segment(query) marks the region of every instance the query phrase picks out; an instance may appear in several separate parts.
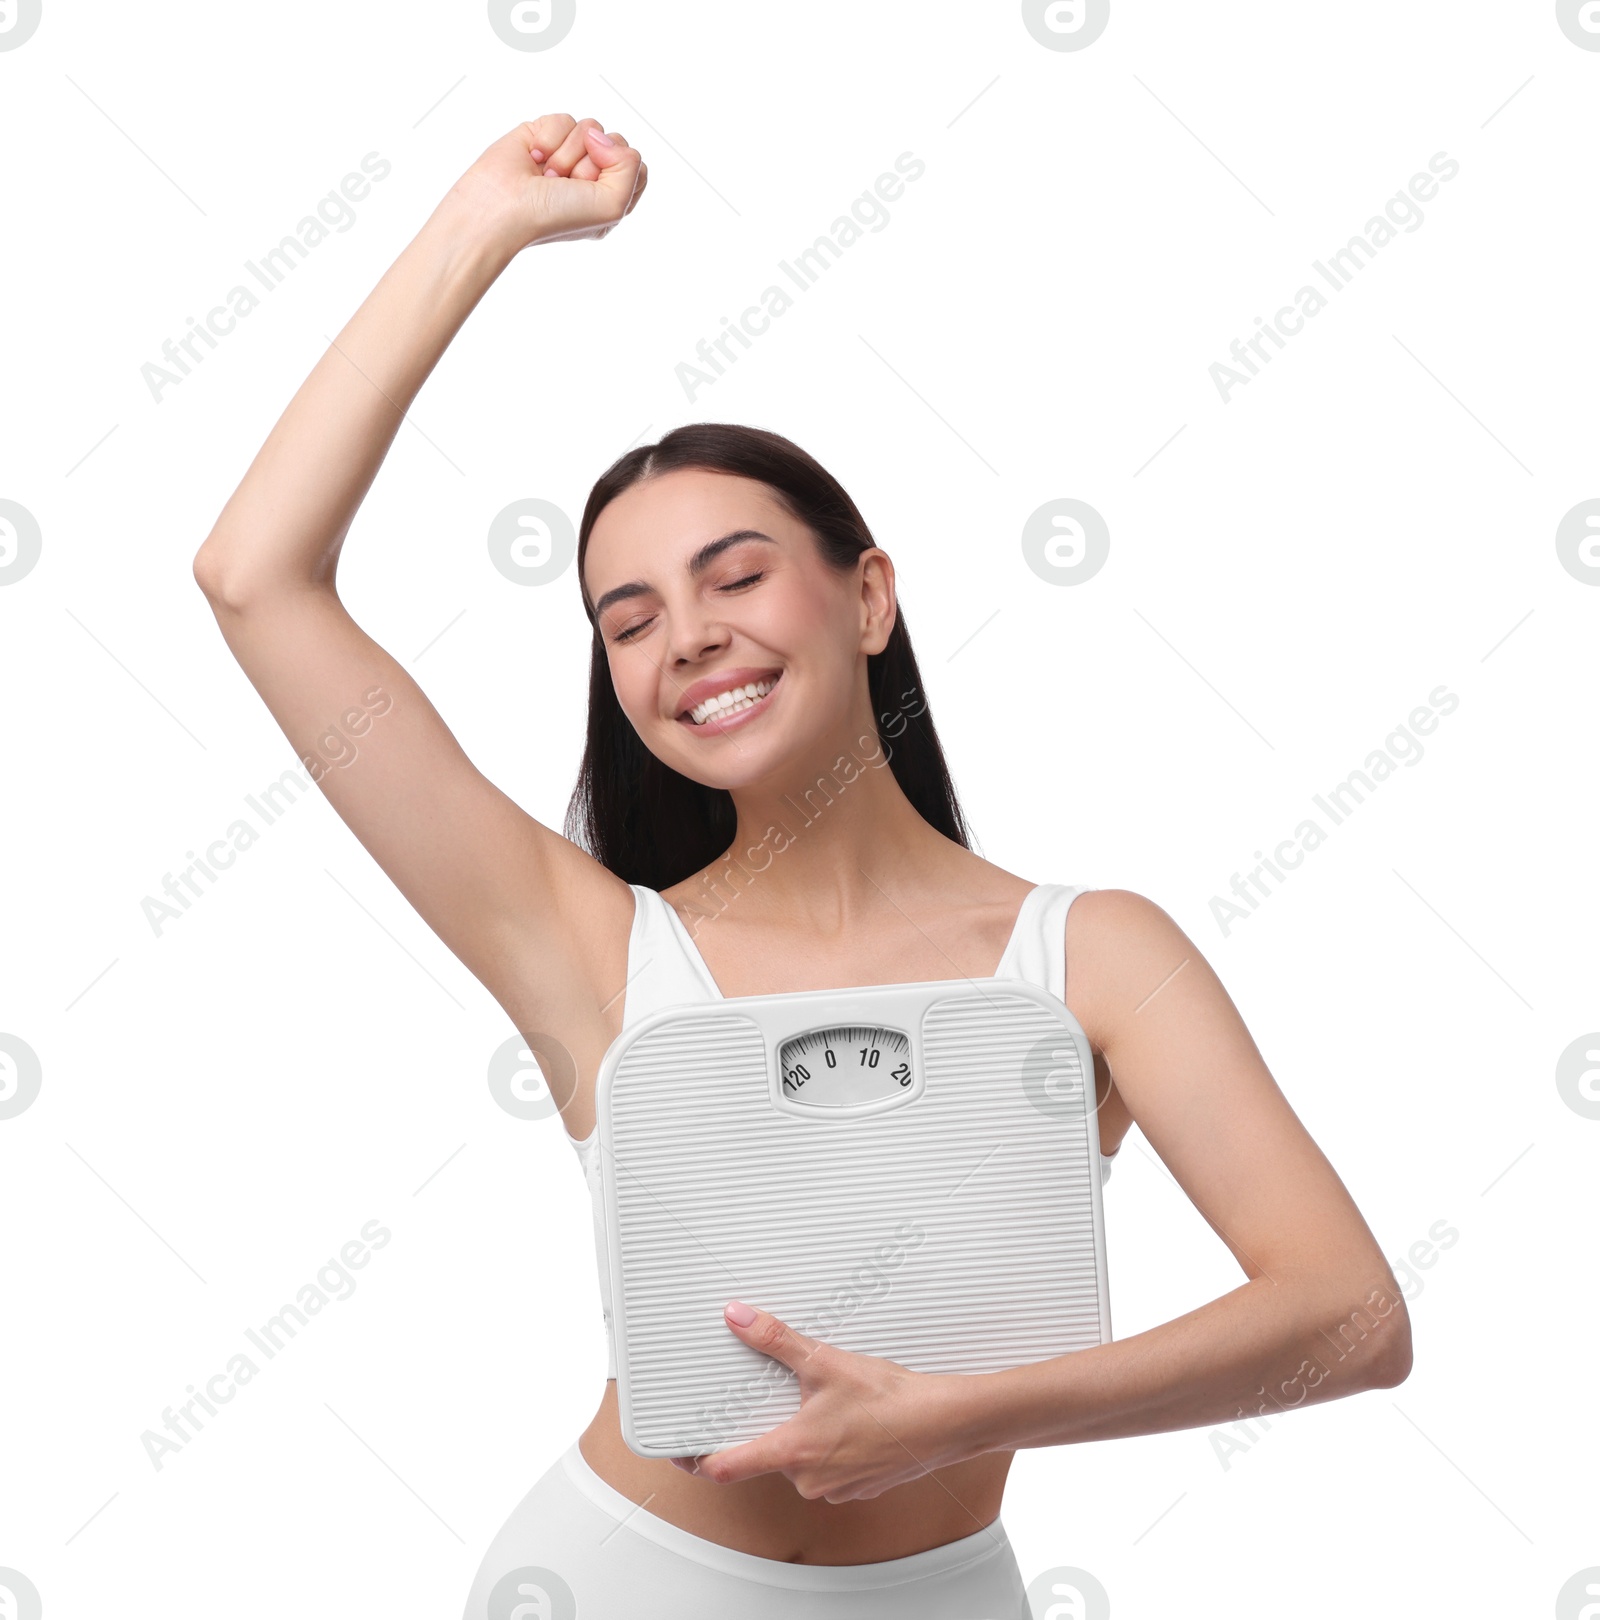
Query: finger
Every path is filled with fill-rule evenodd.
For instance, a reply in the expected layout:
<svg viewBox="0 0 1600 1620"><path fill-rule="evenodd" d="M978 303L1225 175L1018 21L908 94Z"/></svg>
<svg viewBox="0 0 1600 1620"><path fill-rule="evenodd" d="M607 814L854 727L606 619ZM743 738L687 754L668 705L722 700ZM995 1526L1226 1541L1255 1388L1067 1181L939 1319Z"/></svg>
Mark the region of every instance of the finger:
<svg viewBox="0 0 1600 1620"><path fill-rule="evenodd" d="M798 1332L770 1313L737 1301L730 1301L725 1310L725 1322L744 1342L779 1361L797 1372L806 1369L818 1351L826 1348L823 1343ZM748 1314L750 1319L741 1323L734 1314L736 1310L741 1315Z"/></svg>
<svg viewBox="0 0 1600 1620"><path fill-rule="evenodd" d="M787 1424L781 1424L768 1433L748 1442L701 1456L698 1460L698 1473L700 1477L719 1483L731 1483L782 1470L794 1461L791 1445L786 1437Z"/></svg>
<svg viewBox="0 0 1600 1620"><path fill-rule="evenodd" d="M587 151L571 171L571 178L593 181L599 178L601 169L591 152ZM613 141L626 146L625 138L619 132L608 132Z"/></svg>
<svg viewBox="0 0 1600 1620"><path fill-rule="evenodd" d="M589 151L585 131L600 127L598 119L589 118L576 122L564 136L551 154L544 162L545 173L569 177L573 168Z"/></svg>
<svg viewBox="0 0 1600 1620"><path fill-rule="evenodd" d="M607 195L619 218L629 210L636 199L643 165L638 151L627 145L621 136L607 137L595 128L586 133L589 153L599 167L596 185Z"/></svg>
<svg viewBox="0 0 1600 1620"><path fill-rule="evenodd" d="M641 161L633 194L624 211L624 215L633 211L648 182L648 166Z"/></svg>
<svg viewBox="0 0 1600 1620"><path fill-rule="evenodd" d="M542 162L546 155L558 148L574 127L576 122L569 114L548 114L534 120L523 122L518 132L536 162Z"/></svg>

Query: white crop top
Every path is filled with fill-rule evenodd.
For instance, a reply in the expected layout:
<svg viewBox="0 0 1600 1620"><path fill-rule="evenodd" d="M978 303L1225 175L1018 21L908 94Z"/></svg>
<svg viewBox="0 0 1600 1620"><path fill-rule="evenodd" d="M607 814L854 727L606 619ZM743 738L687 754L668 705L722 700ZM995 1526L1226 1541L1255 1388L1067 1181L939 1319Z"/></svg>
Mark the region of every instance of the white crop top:
<svg viewBox="0 0 1600 1620"><path fill-rule="evenodd" d="M724 999L690 934L674 910L658 891L634 884L635 912L629 936L623 1028L668 1005ZM1084 888L1057 884L1038 884L1025 896L994 977L1023 979L1061 996L1066 982L1065 925L1069 905ZM609 1265L599 1184L593 1170L598 1124L585 1139L568 1138L577 1152L589 1189L608 1351L607 1379L616 1378L615 1342L610 1309ZM1101 1153L1102 1183L1109 1178L1115 1153Z"/></svg>

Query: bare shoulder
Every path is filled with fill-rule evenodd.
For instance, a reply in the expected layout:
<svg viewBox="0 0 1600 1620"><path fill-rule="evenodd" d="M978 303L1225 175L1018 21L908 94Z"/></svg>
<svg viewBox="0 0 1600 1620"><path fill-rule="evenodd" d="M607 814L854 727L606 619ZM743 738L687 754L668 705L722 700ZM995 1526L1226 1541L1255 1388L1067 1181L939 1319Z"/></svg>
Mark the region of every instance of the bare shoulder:
<svg viewBox="0 0 1600 1620"><path fill-rule="evenodd" d="M1134 891L1118 888L1092 888L1078 895L1068 911L1068 942L1079 946L1079 957L1072 965L1087 975L1127 970L1131 966L1145 966L1178 944L1193 949L1193 944L1175 921L1156 901Z"/></svg>
<svg viewBox="0 0 1600 1620"><path fill-rule="evenodd" d="M1066 944L1068 1004L1096 1049L1109 1052L1121 1027L1179 974L1191 973L1216 983L1214 973L1192 940L1158 903L1132 890L1109 888L1088 890L1074 899L1067 913Z"/></svg>

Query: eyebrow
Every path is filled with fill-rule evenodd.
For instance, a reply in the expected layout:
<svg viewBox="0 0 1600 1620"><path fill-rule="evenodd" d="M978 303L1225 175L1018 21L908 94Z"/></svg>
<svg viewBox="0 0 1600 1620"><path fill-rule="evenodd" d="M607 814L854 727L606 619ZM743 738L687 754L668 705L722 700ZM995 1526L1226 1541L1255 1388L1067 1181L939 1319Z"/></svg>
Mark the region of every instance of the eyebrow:
<svg viewBox="0 0 1600 1620"><path fill-rule="evenodd" d="M691 577L698 577L728 548L743 541L754 539L777 545L772 537L760 531L746 528L733 531L705 544L690 557L687 566ZM597 619L612 603L655 592L655 587L641 579L615 587L605 593L594 606L594 614Z"/></svg>

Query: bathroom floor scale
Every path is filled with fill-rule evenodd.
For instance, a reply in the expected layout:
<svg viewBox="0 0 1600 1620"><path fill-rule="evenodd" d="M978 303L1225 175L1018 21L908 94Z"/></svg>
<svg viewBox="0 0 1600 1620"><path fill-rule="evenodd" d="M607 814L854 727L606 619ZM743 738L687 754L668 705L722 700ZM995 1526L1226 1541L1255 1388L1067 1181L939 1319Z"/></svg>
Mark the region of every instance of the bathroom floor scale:
<svg viewBox="0 0 1600 1620"><path fill-rule="evenodd" d="M1098 1135L1091 1054L1084 1031L1059 997L1024 980L984 979L867 986L736 998L662 1008L627 1028L607 1052L596 1081L599 1157L621 1432L634 1453L654 1457L702 1454L763 1435L800 1409L797 1374L741 1341L724 1321L723 1305L736 1297L829 1344L931 1373L985 1373L1040 1360L1111 1340Z"/></svg>

